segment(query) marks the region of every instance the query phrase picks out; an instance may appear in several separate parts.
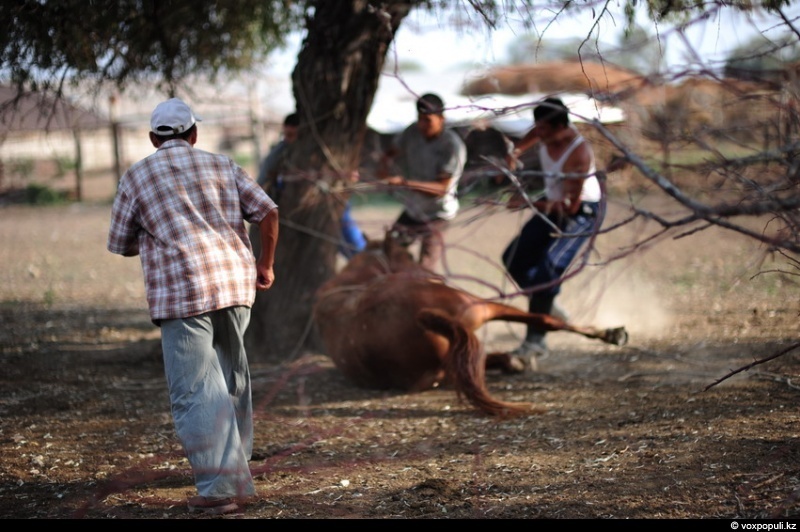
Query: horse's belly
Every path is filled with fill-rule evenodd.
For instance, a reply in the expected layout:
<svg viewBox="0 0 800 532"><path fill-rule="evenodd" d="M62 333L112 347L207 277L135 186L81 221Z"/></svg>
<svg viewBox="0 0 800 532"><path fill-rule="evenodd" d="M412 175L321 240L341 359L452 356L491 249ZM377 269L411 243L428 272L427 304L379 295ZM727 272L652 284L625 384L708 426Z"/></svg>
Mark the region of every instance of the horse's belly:
<svg viewBox="0 0 800 532"><path fill-rule="evenodd" d="M414 322L388 324L372 318L354 317L350 319L336 319L320 330L327 354L342 373L359 386L380 389L395 389L409 391L427 389L439 383L444 375L443 357L448 347L446 340L423 330Z"/></svg>

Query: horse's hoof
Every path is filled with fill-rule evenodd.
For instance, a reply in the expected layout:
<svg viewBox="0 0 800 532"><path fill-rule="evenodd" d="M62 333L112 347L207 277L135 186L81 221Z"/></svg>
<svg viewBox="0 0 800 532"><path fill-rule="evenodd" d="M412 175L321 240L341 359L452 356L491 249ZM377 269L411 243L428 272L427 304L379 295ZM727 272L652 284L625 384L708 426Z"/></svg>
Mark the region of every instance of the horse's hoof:
<svg viewBox="0 0 800 532"><path fill-rule="evenodd" d="M525 361L522 357L514 356L509 356L508 362L503 368L503 372L507 374L517 374L524 373L528 367Z"/></svg>
<svg viewBox="0 0 800 532"><path fill-rule="evenodd" d="M606 330L604 340L608 343L615 345L622 346L627 344L628 340L628 334L624 327L618 327L620 328L608 329Z"/></svg>
<svg viewBox="0 0 800 532"><path fill-rule="evenodd" d="M538 358L534 355L512 355L511 358L512 362L519 370L514 373L534 373L538 371Z"/></svg>

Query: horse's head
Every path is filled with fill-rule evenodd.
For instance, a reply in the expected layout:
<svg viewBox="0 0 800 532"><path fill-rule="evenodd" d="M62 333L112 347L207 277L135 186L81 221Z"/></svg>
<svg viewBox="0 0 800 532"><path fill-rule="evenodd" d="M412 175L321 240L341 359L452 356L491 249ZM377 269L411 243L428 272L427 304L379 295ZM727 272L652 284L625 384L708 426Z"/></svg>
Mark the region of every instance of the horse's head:
<svg viewBox="0 0 800 532"><path fill-rule="evenodd" d="M416 265L414 258L408 248L414 241L414 237L405 228L399 227L394 227L387 230L382 245L382 249L393 271L407 269L412 265Z"/></svg>
<svg viewBox="0 0 800 532"><path fill-rule="evenodd" d="M351 285L366 282L376 277L392 273L415 271L426 272L414 259L408 248L413 239L402 229L388 229L383 240L374 240L367 237L367 244L363 250L351 257L343 269L332 279L323 285L323 291L337 285Z"/></svg>
<svg viewBox="0 0 800 532"><path fill-rule="evenodd" d="M401 227L387 229L383 240L372 239L366 236L366 244L363 250L351 258L349 262L353 262L356 258L358 263L362 263L366 261L373 262L379 255L384 263L388 262L394 264L406 264L413 263L414 259L408 248L414 241L414 237L405 229Z"/></svg>

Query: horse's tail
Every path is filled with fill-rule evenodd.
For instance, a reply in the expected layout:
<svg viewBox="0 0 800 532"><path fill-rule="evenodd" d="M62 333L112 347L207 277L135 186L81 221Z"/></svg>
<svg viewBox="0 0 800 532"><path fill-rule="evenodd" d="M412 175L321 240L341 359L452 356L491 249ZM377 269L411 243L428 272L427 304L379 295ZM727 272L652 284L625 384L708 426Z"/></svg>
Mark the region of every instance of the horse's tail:
<svg viewBox="0 0 800 532"><path fill-rule="evenodd" d="M486 355L477 336L443 312L433 309L424 309L416 316L423 327L448 339L451 347L445 361L447 374L454 386L459 398L465 398L477 408L488 414L502 417L541 412L534 409L532 405L525 403L514 403L497 400L491 396L485 385L485 375Z"/></svg>

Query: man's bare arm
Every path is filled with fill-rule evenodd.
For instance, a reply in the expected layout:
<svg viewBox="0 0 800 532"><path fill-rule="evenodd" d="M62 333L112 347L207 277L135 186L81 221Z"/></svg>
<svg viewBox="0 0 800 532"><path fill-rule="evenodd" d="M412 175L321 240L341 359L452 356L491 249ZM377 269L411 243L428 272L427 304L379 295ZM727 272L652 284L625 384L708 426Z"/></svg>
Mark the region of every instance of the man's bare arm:
<svg viewBox="0 0 800 532"><path fill-rule="evenodd" d="M261 252L256 264L257 272L256 289L260 291L268 290L273 285L275 277L274 272L274 261L279 229L279 224L278 209L274 208L258 223L259 227L261 247Z"/></svg>
<svg viewBox="0 0 800 532"><path fill-rule="evenodd" d="M437 180L429 182L428 181L408 180L400 176L394 176L384 179L383 182L389 185L416 191L436 197L441 197L445 196L453 180L453 176L449 174L441 174Z"/></svg>

